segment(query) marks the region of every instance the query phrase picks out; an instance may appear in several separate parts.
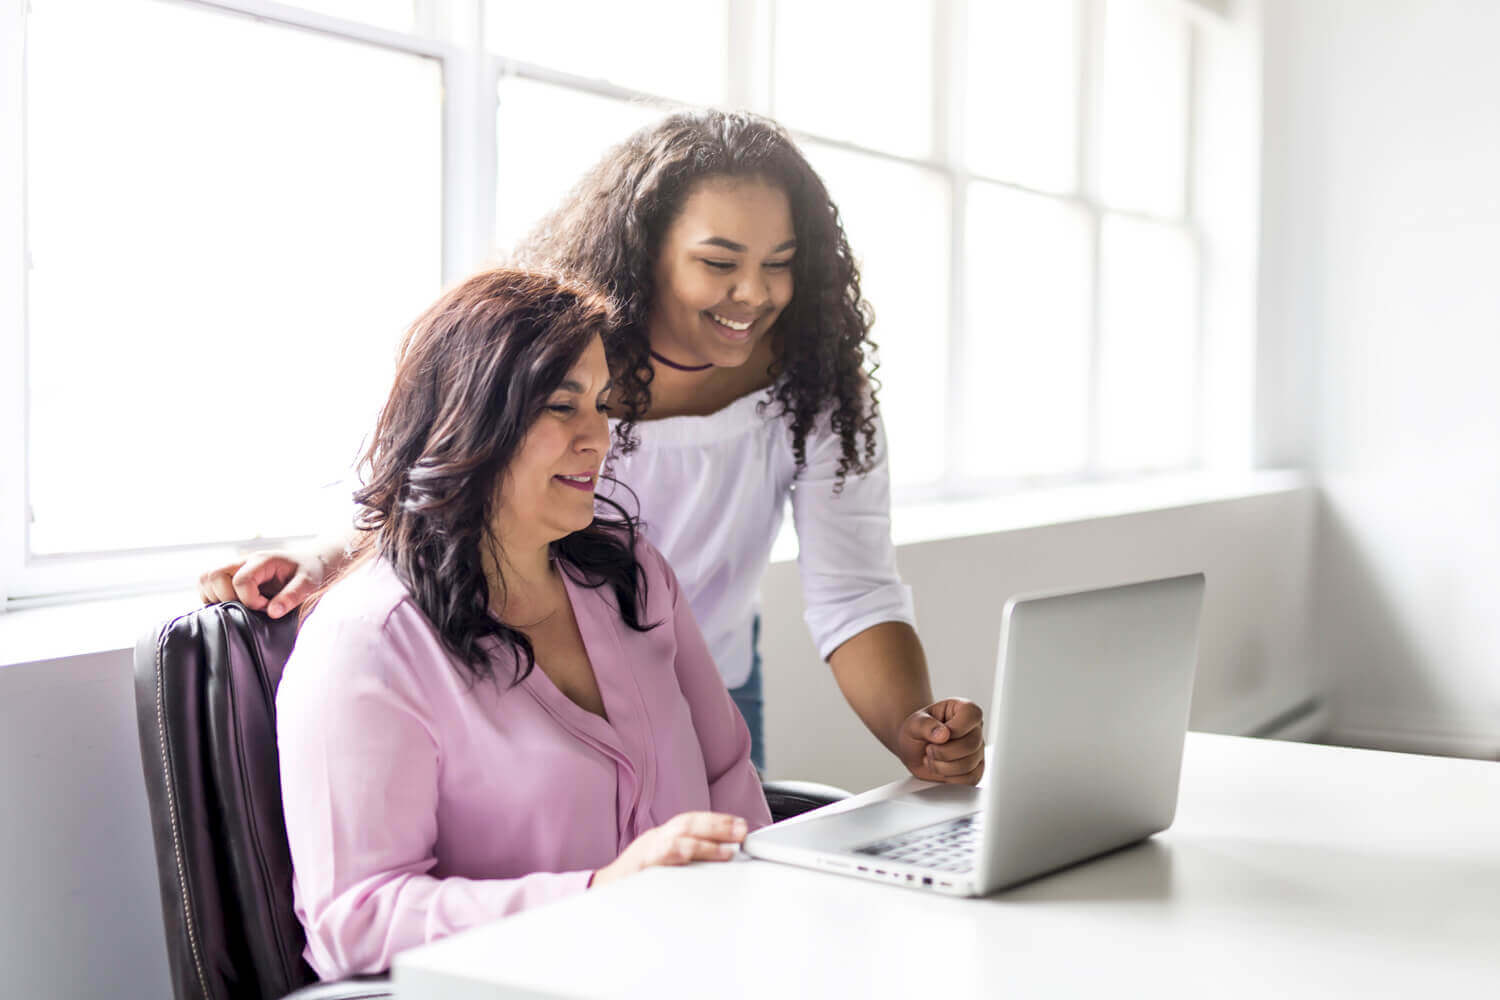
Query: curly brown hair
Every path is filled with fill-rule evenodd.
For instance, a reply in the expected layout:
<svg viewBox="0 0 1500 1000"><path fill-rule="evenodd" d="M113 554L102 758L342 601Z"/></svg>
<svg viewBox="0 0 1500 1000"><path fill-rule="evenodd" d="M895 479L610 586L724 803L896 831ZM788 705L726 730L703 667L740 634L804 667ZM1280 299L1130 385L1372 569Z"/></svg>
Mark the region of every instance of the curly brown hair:
<svg viewBox="0 0 1500 1000"><path fill-rule="evenodd" d="M633 426L650 409L652 376L648 324L655 292L653 267L665 233L694 189L706 179L754 178L783 190L790 204L797 247L793 296L770 332L773 353L771 397L790 421L797 470L806 466L806 438L824 408L843 448L834 489L838 492L848 472L866 472L875 456L878 379L874 379L873 310L861 296L859 274L835 206L824 185L783 128L766 118L743 111L696 110L676 113L642 129L611 150L576 186L564 204L541 222L513 253L513 264L569 273L606 292L616 304L621 321L605 341L616 381L611 402L622 411L616 437L622 454L634 449Z"/></svg>

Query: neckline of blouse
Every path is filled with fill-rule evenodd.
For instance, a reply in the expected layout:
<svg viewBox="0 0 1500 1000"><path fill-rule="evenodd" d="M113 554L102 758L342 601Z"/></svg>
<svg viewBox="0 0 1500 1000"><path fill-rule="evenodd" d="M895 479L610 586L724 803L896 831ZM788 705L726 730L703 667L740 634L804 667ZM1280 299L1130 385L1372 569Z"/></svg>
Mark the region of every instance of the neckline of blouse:
<svg viewBox="0 0 1500 1000"><path fill-rule="evenodd" d="M633 430L643 443L658 445L689 444L704 444L740 436L778 418L774 412L775 406L771 388L747 393L711 414L676 416L636 423ZM760 403L773 400L766 414L759 413ZM612 432L619 421L611 419L610 424Z"/></svg>

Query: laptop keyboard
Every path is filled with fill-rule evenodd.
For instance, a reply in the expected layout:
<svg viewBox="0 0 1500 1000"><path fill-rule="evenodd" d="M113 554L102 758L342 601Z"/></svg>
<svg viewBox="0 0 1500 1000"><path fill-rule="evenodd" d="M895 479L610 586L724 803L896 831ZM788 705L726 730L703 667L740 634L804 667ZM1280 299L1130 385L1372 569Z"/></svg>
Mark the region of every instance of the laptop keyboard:
<svg viewBox="0 0 1500 1000"><path fill-rule="evenodd" d="M855 853L870 855L915 866L959 874L973 870L983 824L982 814L976 813L881 840L856 849Z"/></svg>

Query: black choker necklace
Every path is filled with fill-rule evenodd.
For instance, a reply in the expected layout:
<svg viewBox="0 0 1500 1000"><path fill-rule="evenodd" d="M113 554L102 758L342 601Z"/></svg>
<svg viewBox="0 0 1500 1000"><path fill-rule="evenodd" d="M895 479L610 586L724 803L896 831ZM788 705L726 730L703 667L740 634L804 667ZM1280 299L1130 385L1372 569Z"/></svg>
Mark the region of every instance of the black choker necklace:
<svg viewBox="0 0 1500 1000"><path fill-rule="evenodd" d="M712 363L699 366L689 366L680 364L672 361L666 358L654 350L650 350L650 354L653 359L673 369L685 372L701 372L713 367Z"/></svg>

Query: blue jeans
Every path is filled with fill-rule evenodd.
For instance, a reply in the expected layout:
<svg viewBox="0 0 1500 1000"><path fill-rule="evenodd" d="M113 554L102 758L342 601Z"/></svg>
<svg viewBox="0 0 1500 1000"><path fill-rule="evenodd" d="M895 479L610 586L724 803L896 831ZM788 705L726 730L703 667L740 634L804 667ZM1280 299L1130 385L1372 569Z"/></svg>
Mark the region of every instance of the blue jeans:
<svg viewBox="0 0 1500 1000"><path fill-rule="evenodd" d="M751 737L751 760L757 770L764 774L765 768L763 705L761 661L758 645L761 618L757 614L752 623L752 669L745 683L728 691L745 721Z"/></svg>

